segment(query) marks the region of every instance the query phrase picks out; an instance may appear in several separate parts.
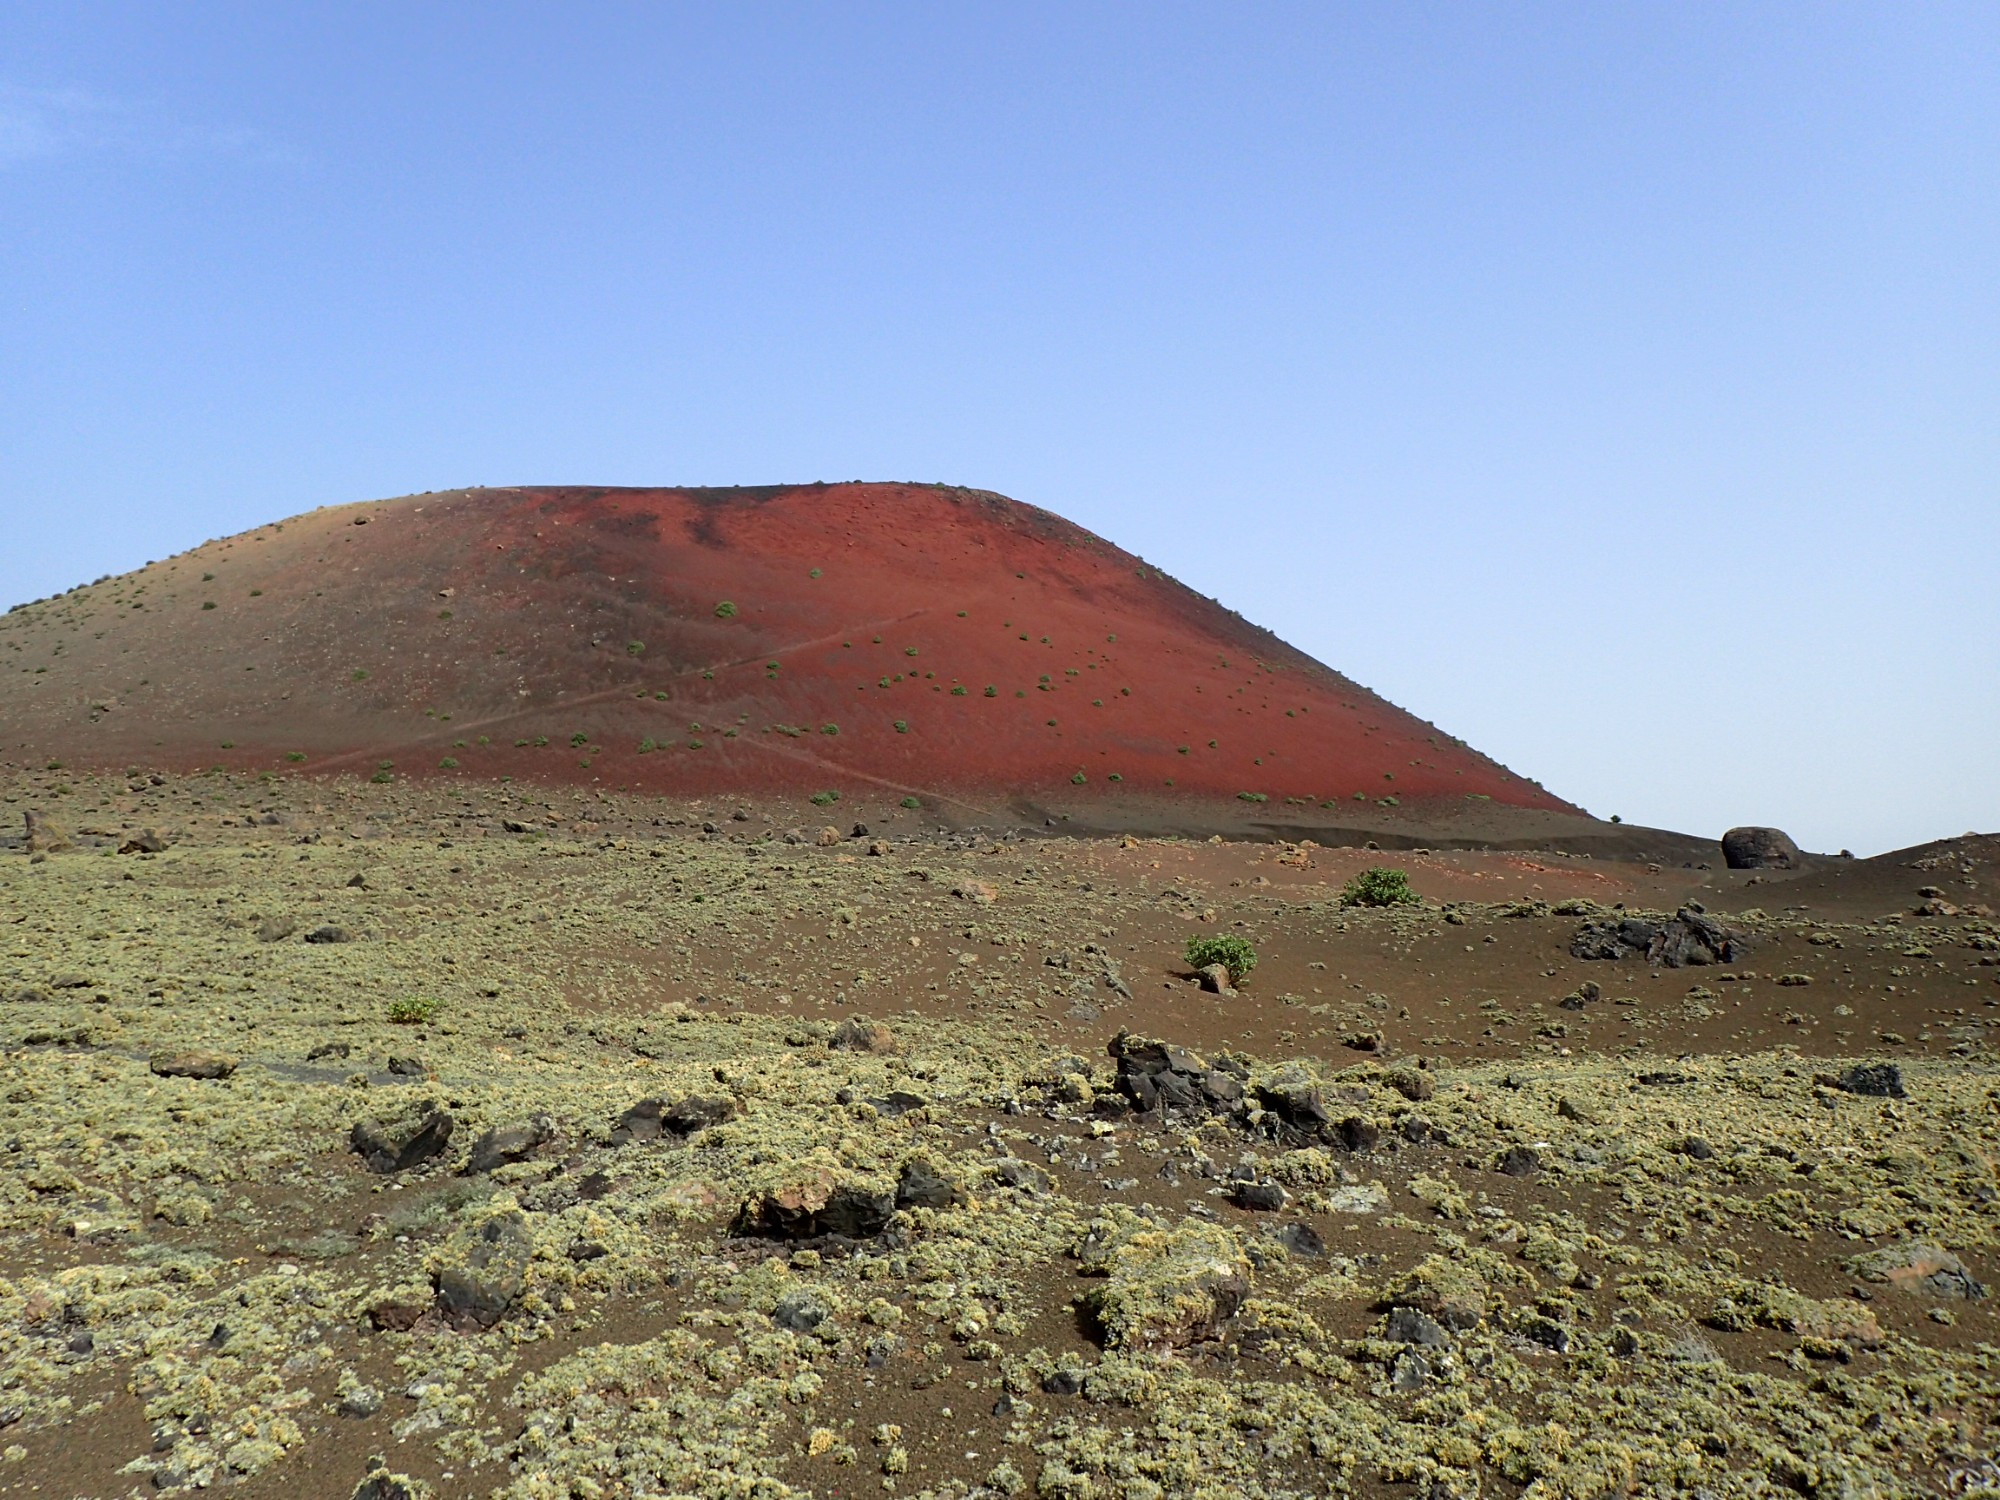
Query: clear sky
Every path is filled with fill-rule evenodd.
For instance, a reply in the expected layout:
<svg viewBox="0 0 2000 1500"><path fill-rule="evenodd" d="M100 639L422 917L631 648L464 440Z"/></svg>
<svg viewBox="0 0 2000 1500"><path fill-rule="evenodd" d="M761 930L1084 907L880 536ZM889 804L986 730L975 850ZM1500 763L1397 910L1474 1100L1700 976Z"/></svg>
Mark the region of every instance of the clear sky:
<svg viewBox="0 0 2000 1500"><path fill-rule="evenodd" d="M748 483L858 478L940 480L999 490L1084 523L1593 812L1701 833L1769 821L1813 847L1869 852L2000 823L2000 4L1204 5L0 4L0 605L30 599L310 506L474 483Z"/></svg>

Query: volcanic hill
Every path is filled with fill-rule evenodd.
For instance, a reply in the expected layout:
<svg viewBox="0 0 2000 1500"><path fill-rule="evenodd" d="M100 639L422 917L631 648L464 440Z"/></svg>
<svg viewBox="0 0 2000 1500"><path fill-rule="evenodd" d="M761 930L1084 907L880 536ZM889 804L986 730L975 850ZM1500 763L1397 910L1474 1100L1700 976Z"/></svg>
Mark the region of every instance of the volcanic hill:
<svg viewBox="0 0 2000 1500"><path fill-rule="evenodd" d="M0 756L76 764L454 776L593 784L690 797L856 791L914 797L940 809L1130 808L1134 824L1174 821L1164 808L1297 825L1517 811L1602 830L1567 804L1098 537L1048 512L987 492L929 485L852 483L722 489L511 488L441 492L317 510L11 611L0 624Z"/></svg>

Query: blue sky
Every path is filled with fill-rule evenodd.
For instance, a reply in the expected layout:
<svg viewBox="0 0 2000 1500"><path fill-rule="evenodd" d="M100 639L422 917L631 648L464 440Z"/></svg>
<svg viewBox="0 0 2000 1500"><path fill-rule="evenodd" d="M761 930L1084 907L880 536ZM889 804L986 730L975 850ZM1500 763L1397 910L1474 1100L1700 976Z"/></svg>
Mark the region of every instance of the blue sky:
<svg viewBox="0 0 2000 1500"><path fill-rule="evenodd" d="M0 605L32 598L309 506L471 483L746 483L867 477L949 481L999 490L1076 518L1592 811L1699 832L1772 821L1812 846L1868 852L2000 823L2000 15L1988 5L121 5L0 3Z"/></svg>

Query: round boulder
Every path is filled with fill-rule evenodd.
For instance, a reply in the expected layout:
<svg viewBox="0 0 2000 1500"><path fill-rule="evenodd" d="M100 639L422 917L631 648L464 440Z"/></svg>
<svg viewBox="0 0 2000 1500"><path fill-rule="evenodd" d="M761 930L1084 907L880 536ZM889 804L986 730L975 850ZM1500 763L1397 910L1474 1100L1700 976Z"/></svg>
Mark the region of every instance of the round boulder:
<svg viewBox="0 0 2000 1500"><path fill-rule="evenodd" d="M1803 866L1804 856L1794 841L1780 829L1766 827L1736 827L1723 834L1721 845L1727 867L1733 869L1794 869Z"/></svg>

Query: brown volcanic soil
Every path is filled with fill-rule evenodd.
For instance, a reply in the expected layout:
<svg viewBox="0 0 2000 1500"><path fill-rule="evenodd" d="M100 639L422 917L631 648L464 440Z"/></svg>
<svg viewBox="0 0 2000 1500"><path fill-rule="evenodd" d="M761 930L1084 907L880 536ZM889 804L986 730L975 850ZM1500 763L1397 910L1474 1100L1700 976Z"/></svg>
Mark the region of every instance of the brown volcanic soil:
<svg viewBox="0 0 2000 1500"><path fill-rule="evenodd" d="M1365 829L1415 823L1440 836L1466 820L1475 839L1603 839L1608 828L1097 537L1049 513L985 492L922 485L846 484L721 490L534 488L448 492L314 511L9 613L0 624L0 752L30 763L332 770L577 783L678 795L828 790L913 795L959 819L1064 817L1091 827Z"/></svg>
<svg viewBox="0 0 2000 1500"><path fill-rule="evenodd" d="M2000 1276L2000 1118L1992 1032L2000 1013L2000 838L1967 838L1780 875L1478 849L1393 855L1424 902L1384 912L1342 906L1337 893L1377 852L1263 842L1050 838L944 829L885 794L849 797L828 843L804 797L717 802L574 787L48 773L0 775L0 809L47 813L75 846L40 858L0 836L0 1496L138 1496L231 1486L242 1495L348 1500L376 1455L441 1496L693 1495L1320 1496L1936 1494L1995 1450L2000 1357L1995 1301L1868 1280L1855 1258L1918 1241L1951 1251L1984 1284ZM1240 1065L1253 1089L1316 1084L1342 1131L1302 1143L1246 1115L1144 1117L1114 1108L1108 1042L1125 1029ZM804 1245L732 1235L737 1206L811 1171L879 1187L919 1157L959 1187L959 1203L900 1211L878 1237ZM1592 911L1668 912L1696 898L1749 946L1731 966L1673 970L1571 957L1569 939ZM436 1291L493 1229L522 1234L533 1252L493 1327L450 1326ZM349 1127L431 1103L458 1122L447 1152L406 1172L374 1176L347 1147ZM1245 1295L1206 1337L1153 1349L1088 1309L1172 1324L1215 1265L1235 1266ZM688 1138L616 1144L610 1126L642 1097L730 1099L736 1118ZM1187 937L1247 936L1261 961L1236 997L1203 993L1182 969ZM1412 1350L1388 1312L1456 1289L1478 1320ZM468 1170L480 1132L540 1118L547 1136L509 1166ZM234 1062L226 1078L160 1077L148 1063L194 1049ZM1856 1062L1899 1067L1903 1098L1836 1086ZM888 1027L892 1051L837 1047L836 1024L858 1013ZM1285 1189L1280 1209L1239 1208L1230 1183L1241 1173ZM166 836L158 854L115 852L145 827ZM421 996L429 1017L399 1025L391 1007Z"/></svg>

